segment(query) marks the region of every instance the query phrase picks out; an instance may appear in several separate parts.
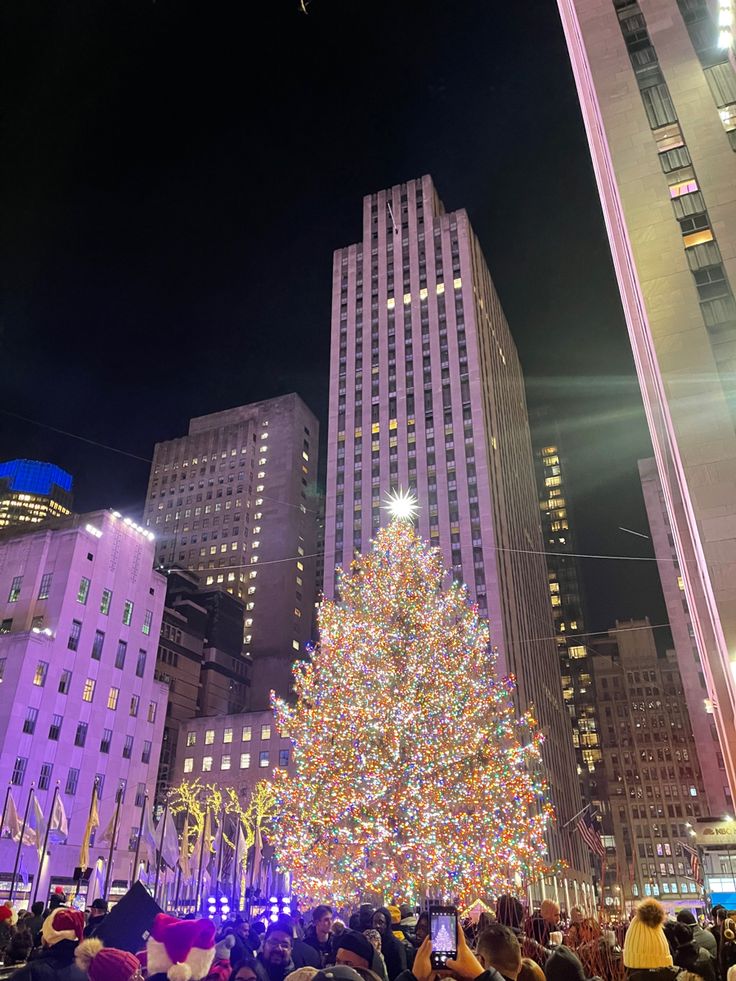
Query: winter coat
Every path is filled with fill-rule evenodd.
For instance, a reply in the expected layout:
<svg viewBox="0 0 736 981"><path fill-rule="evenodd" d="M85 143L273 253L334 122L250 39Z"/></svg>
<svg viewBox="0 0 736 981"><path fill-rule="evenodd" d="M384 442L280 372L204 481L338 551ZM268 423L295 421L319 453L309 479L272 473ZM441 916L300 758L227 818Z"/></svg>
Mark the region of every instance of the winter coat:
<svg viewBox="0 0 736 981"><path fill-rule="evenodd" d="M494 968L489 968L476 978L474 981L508 981ZM412 971L406 970L399 975L394 981L418 981Z"/></svg>
<svg viewBox="0 0 736 981"><path fill-rule="evenodd" d="M715 936L711 931L703 929L700 925L696 924L693 927L693 940L698 946L707 950L711 957L716 958L717 954L717 944Z"/></svg>
<svg viewBox="0 0 736 981"><path fill-rule="evenodd" d="M51 946L43 948L38 957L31 961L11 975L10 981L87 981L87 973L75 965L74 956L78 941L62 940Z"/></svg>
<svg viewBox="0 0 736 981"><path fill-rule="evenodd" d="M7 920L0 921L0 950L4 950L9 946L12 936L12 930L10 925Z"/></svg>
<svg viewBox="0 0 736 981"><path fill-rule="evenodd" d="M98 929L106 920L107 914L104 914L100 916L90 917L84 929L83 934L85 939L95 936Z"/></svg>
<svg viewBox="0 0 736 981"><path fill-rule="evenodd" d="M586 981L585 971L582 963L574 951L565 946L559 946L552 951L544 966L544 971L547 981Z"/></svg>
<svg viewBox="0 0 736 981"><path fill-rule="evenodd" d="M294 937L292 941L292 959L295 970L307 966L314 967L317 969L321 968L319 954L309 943Z"/></svg>
<svg viewBox="0 0 736 981"><path fill-rule="evenodd" d="M668 966L656 969L634 968L626 968L626 974L627 981L675 981L680 976L682 972L680 968Z"/></svg>
<svg viewBox="0 0 736 981"><path fill-rule="evenodd" d="M282 967L278 967L267 965L263 959L261 954L258 954L255 960L256 970L259 981L284 981L284 978L295 969L294 961L289 961Z"/></svg>
<svg viewBox="0 0 736 981"><path fill-rule="evenodd" d="M677 948L673 958L676 966L700 976L705 981L716 981L715 962L708 952L693 941Z"/></svg>
<svg viewBox="0 0 736 981"><path fill-rule="evenodd" d="M329 934L326 941L323 944L318 938L314 924L310 924L307 929L304 936L304 943L307 944L315 950L318 956L320 962L318 967L322 968L330 964L334 961L334 956L332 944L332 938Z"/></svg>

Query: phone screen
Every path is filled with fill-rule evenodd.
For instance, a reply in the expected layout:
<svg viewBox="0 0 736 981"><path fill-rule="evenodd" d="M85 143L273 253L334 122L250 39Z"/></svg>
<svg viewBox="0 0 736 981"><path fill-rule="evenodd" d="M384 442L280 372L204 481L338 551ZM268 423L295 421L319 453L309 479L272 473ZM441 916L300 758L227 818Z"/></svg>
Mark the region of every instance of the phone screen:
<svg viewBox="0 0 736 981"><path fill-rule="evenodd" d="M457 953L457 913L453 907L430 908L430 933L433 955L440 955L451 958L455 958Z"/></svg>

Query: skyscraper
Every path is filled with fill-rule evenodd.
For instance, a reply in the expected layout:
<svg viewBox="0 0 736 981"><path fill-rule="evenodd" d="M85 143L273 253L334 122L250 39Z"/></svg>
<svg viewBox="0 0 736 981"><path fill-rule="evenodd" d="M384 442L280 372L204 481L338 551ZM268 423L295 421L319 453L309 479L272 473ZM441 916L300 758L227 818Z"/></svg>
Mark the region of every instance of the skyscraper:
<svg viewBox="0 0 736 981"><path fill-rule="evenodd" d="M0 528L16 527L22 528L30 524L40 523L48 518L61 517L70 514L73 506L72 489L73 480L71 475L59 467L49 463L20 459L0 463Z"/></svg>
<svg viewBox="0 0 736 981"><path fill-rule="evenodd" d="M604 809L607 795L600 743L595 691L592 680L589 650L586 642L582 592L577 560L570 499L569 476L557 427L535 420L534 432L536 468L542 526L548 573L550 599L562 674L563 695L572 724L575 751L583 803L593 803L599 811Z"/></svg>
<svg viewBox="0 0 736 981"><path fill-rule="evenodd" d="M311 633L315 587L316 517L314 490L318 452L318 422L297 394L292 394L192 419L187 436L156 444L145 508L145 524L156 533L159 565L197 571L204 586L219 586L245 602L244 653L253 658L250 698L253 709L267 708L271 687L286 696L291 691L291 665L303 654Z"/></svg>
<svg viewBox="0 0 736 981"><path fill-rule="evenodd" d="M522 372L513 341L479 245L464 210L446 214L429 175L363 198L363 241L335 252L333 274L331 375L325 528L325 596L335 595L335 566L350 564L355 549L365 549L385 515L381 509L389 490L413 488L420 503L418 527L422 536L441 548L456 577L465 581L482 615L489 617L500 670L516 675L520 705L532 703L548 737L543 754L552 797L562 825L580 809L570 726L564 707L551 613ZM558 826L549 833L550 858L567 858L573 870L575 900L585 864L579 841Z"/></svg>
<svg viewBox="0 0 736 981"><path fill-rule="evenodd" d="M736 747L732 739L736 717L736 695L730 662L736 655L736 299L736 185L734 163L736 144L736 75L730 58L732 0L639 0L558 0L583 114L657 466L701 665L712 704L732 795L736 790ZM713 16L720 5L719 24Z"/></svg>

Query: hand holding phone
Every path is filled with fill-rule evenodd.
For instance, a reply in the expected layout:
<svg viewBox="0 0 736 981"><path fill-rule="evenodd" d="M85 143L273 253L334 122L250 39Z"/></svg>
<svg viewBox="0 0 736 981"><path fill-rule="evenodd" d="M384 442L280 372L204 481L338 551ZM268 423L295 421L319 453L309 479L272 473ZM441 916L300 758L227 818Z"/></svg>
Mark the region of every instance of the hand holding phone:
<svg viewBox="0 0 736 981"><path fill-rule="evenodd" d="M430 937L432 946L431 961L432 967L437 970L446 969L448 960L453 960L457 957L458 943L458 922L457 909L453 906L430 906L429 911Z"/></svg>

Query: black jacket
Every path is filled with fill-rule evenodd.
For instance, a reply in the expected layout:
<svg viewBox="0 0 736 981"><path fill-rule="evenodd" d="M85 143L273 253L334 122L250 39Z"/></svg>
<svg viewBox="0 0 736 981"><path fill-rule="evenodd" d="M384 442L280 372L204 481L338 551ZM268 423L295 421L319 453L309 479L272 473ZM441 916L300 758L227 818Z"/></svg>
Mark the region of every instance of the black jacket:
<svg viewBox="0 0 736 981"><path fill-rule="evenodd" d="M717 943L714 934L709 930L703 929L698 923L693 926L693 940L699 946L707 950L711 957L716 958L717 954Z"/></svg>
<svg viewBox="0 0 736 981"><path fill-rule="evenodd" d="M95 936L97 929L106 921L107 914L103 914L102 916L90 917L84 929L83 934L85 939Z"/></svg>
<svg viewBox="0 0 736 981"><path fill-rule="evenodd" d="M317 936L314 924L310 924L305 933L303 942L313 948L317 954L320 962L318 966L322 968L332 963L334 959L332 944L332 938L330 934L323 944Z"/></svg>
<svg viewBox="0 0 736 981"><path fill-rule="evenodd" d="M307 966L320 969L321 965L318 952L306 941L295 938L292 941L292 959L295 970Z"/></svg>
<svg viewBox="0 0 736 981"><path fill-rule="evenodd" d="M282 967L275 967L267 964L260 953L255 957L256 972L260 981L284 981L284 978L295 969L294 961L290 961Z"/></svg>
<svg viewBox="0 0 736 981"><path fill-rule="evenodd" d="M676 966L700 976L705 981L716 981L715 962L708 952L694 941L677 947L673 959Z"/></svg>
<svg viewBox="0 0 736 981"><path fill-rule="evenodd" d="M681 973L681 969L677 967L663 967L656 969L628 968L626 973L627 981L676 981L677 977Z"/></svg>
<svg viewBox="0 0 736 981"><path fill-rule="evenodd" d="M390 925L386 932L381 934L381 950L386 966L389 981L393 981L407 969L406 951L404 945L393 935Z"/></svg>
<svg viewBox="0 0 736 981"><path fill-rule="evenodd" d="M39 956L11 975L10 981L88 981L86 972L77 967L74 960L74 954L78 941L62 940L50 947L44 947Z"/></svg>

